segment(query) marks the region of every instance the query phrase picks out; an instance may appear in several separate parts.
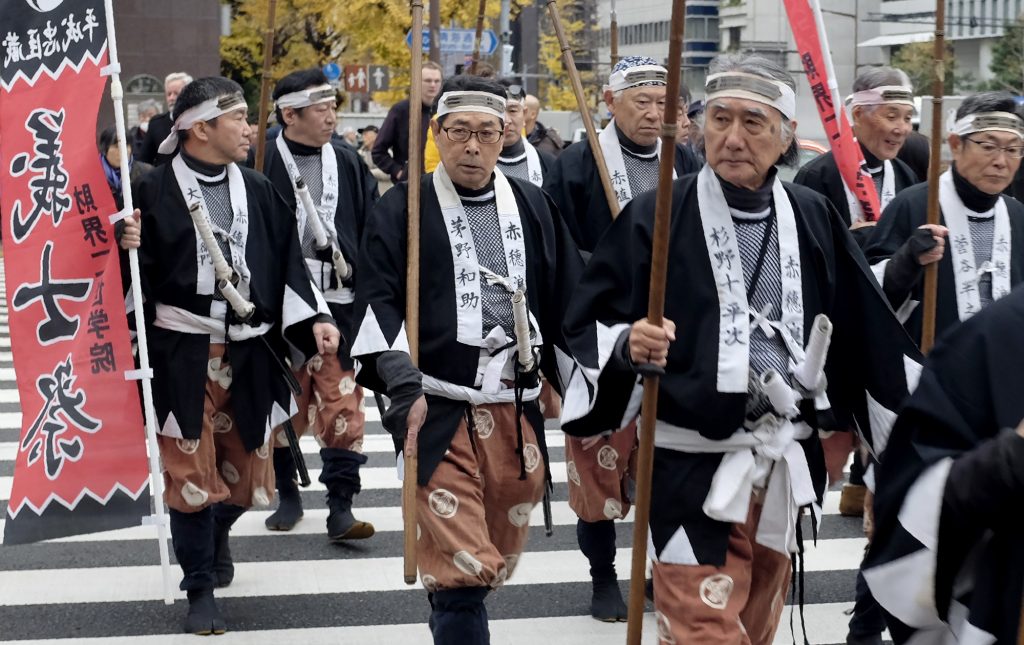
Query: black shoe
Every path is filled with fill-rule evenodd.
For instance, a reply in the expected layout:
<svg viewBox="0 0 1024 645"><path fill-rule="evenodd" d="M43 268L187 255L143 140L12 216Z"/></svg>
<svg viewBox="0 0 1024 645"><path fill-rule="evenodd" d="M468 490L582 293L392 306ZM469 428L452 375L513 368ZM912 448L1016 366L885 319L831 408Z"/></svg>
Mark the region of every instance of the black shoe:
<svg viewBox="0 0 1024 645"><path fill-rule="evenodd" d="M326 523L328 536L331 541L339 541L365 539L374 535L375 529L371 523L360 521L355 518L351 511L351 500L347 504L341 503L332 503L329 499L330 511Z"/></svg>
<svg viewBox="0 0 1024 645"><path fill-rule="evenodd" d="M212 589L204 589L202 590L191 591L187 593L189 605L188 613L185 620L184 627L185 633L199 635L222 634L227 631L225 621L221 615L214 598Z"/></svg>
<svg viewBox="0 0 1024 645"><path fill-rule="evenodd" d="M301 499L298 488L286 489L278 489L279 506L277 510L265 520L265 525L269 530L278 531L291 531L304 514Z"/></svg>
<svg viewBox="0 0 1024 645"><path fill-rule="evenodd" d="M593 581L593 591L591 605L591 614L593 618L605 622L625 622L628 618L628 609L623 599L616 579Z"/></svg>
<svg viewBox="0 0 1024 645"><path fill-rule="evenodd" d="M883 640L881 634L859 635L855 635L849 632L845 641L847 645L883 645Z"/></svg>
<svg viewBox="0 0 1024 645"><path fill-rule="evenodd" d="M244 507L222 503L213 506L214 524L214 555L213 570L216 582L216 587L220 588L227 587L233 581L234 569L229 543L230 528L245 511Z"/></svg>

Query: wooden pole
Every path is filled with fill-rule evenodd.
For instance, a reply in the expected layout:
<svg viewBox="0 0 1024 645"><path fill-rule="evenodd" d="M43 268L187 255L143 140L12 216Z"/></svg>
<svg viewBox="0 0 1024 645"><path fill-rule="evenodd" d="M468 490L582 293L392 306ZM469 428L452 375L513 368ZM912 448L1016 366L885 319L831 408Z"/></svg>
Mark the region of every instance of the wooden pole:
<svg viewBox="0 0 1024 645"><path fill-rule="evenodd" d="M612 69L619 62L618 48L618 25L615 1L611 0L610 15L610 61Z"/></svg>
<svg viewBox="0 0 1024 645"><path fill-rule="evenodd" d="M936 0L933 64L931 149L928 176L927 223L937 225L940 219L939 190L939 181L943 132L942 102L945 83L945 44L944 35L945 13L945 0ZM938 262L925 266L923 297L921 349L924 354L929 353L934 344L937 291Z"/></svg>
<svg viewBox="0 0 1024 645"><path fill-rule="evenodd" d="M475 33L474 46L469 74L476 74L480 56L481 44L484 25L486 14L486 0L479 0L479 6Z"/></svg>
<svg viewBox="0 0 1024 645"><path fill-rule="evenodd" d="M603 153L599 143L592 116L587 104L579 74L575 64L573 55L562 26L556 0L547 0L547 7L563 56L563 62L569 74L580 114L586 131L589 145L592 152L605 196L613 220L618 216L620 209L615 191L613 190ZM671 153L663 156L674 157ZM668 148L669 152L675 148Z"/></svg>
<svg viewBox="0 0 1024 645"><path fill-rule="evenodd" d="M441 64L440 48L440 8L441 0L430 0L429 11L429 60L437 64Z"/></svg>
<svg viewBox="0 0 1024 645"><path fill-rule="evenodd" d="M414 365L418 365L419 331L420 235L420 186L423 150L422 131L422 74L423 54L422 50L423 0L411 0L412 22L412 48L409 131L409 139L407 223L406 330L410 356ZM404 579L407 584L415 584L417 576L417 524L418 434L417 430L407 432L403 452L403 473L402 496L404 540Z"/></svg>
<svg viewBox="0 0 1024 645"><path fill-rule="evenodd" d="M663 323L672 203L674 156L670 151L674 150L678 127L677 123L685 17L686 0L674 0L672 6L666 102L661 133L662 151L659 163L659 177L656 198L647 320L658 327ZM659 378L656 374L644 377L636 479L636 492L627 635L627 645L641 645L645 599L644 589L647 560L647 546L650 510L654 446L654 436L657 413Z"/></svg>
<svg viewBox="0 0 1024 645"><path fill-rule="evenodd" d="M264 57L260 91L257 147L255 162L255 168L258 172L262 172L265 154L268 113L268 99L272 65L275 28L275 17L277 0L268 0L268 9L267 24L264 34Z"/></svg>

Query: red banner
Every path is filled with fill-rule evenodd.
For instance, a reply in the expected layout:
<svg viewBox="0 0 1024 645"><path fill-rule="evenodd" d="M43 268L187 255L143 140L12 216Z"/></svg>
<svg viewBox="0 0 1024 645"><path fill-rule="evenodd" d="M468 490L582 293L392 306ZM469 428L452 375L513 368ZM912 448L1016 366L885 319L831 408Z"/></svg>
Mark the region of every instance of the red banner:
<svg viewBox="0 0 1024 645"><path fill-rule="evenodd" d="M863 169L864 159L862 151L853 134L845 109L839 106L838 114L841 124L837 119L837 110L829 86L828 70L825 57L831 53L823 51L813 10L807 0L785 0L785 5L799 54L826 133L829 139L833 155L844 182L859 204L865 221L877 221L881 212L879 196L870 175Z"/></svg>
<svg viewBox="0 0 1024 645"><path fill-rule="evenodd" d="M107 59L103 0L0 0L3 19L0 76L0 206L12 351L22 411L22 424L3 542L18 543L135 525L149 512L147 454L137 386L123 375L133 367L117 248L109 218L117 209L100 162L96 142L97 116L107 81L100 72Z"/></svg>

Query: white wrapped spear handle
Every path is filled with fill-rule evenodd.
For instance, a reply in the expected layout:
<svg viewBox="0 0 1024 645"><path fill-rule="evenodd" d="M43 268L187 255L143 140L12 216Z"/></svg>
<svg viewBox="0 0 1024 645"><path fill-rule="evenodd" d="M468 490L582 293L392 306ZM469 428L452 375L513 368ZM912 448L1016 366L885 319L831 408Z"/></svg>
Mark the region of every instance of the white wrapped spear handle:
<svg viewBox="0 0 1024 645"><path fill-rule="evenodd" d="M189 207L189 212L194 224L207 248L214 266L215 273L217 280L217 288L232 308L239 320L246 322L251 318L255 310L254 304L244 299L237 290L233 281L235 274L233 270L226 260L217 242L201 202L195 202Z"/></svg>
<svg viewBox="0 0 1024 645"><path fill-rule="evenodd" d="M805 354L805 360L796 368L794 375L801 385L809 392L815 392L821 388L825 365L830 344L833 327L828 317L824 314L819 314L815 317Z"/></svg>
<svg viewBox="0 0 1024 645"><path fill-rule="evenodd" d="M530 340L529 319L526 296L522 288L518 288L514 293L511 300L513 307L513 314L517 347L518 360L525 371L532 371L534 367L534 358Z"/></svg>
<svg viewBox="0 0 1024 645"><path fill-rule="evenodd" d="M781 416L789 418L795 417L798 412L796 392L775 369L768 369L760 378L760 387L769 400L775 412Z"/></svg>
<svg viewBox="0 0 1024 645"><path fill-rule="evenodd" d="M319 251L330 247L330 241L327 236L323 223L320 219L317 208L312 199L307 186L301 176L296 175L294 181L296 193L305 211L313 233L315 245ZM339 283L351 277L351 268L338 248L332 251L332 261Z"/></svg>

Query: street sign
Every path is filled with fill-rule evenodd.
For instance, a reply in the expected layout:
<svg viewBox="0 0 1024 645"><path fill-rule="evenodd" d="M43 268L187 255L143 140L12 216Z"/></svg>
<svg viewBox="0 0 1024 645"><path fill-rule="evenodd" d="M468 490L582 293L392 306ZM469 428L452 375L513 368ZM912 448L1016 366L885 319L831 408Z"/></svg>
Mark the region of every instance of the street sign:
<svg viewBox="0 0 1024 645"><path fill-rule="evenodd" d="M386 91L390 89L390 76L388 67L380 65L369 65L369 84L371 92Z"/></svg>
<svg viewBox="0 0 1024 645"><path fill-rule="evenodd" d="M322 70L329 82L336 82L340 79L342 71L340 66L336 63L332 62L324 66Z"/></svg>
<svg viewBox="0 0 1024 645"><path fill-rule="evenodd" d="M369 75L367 66L363 65L344 65L344 89L348 92L364 93L368 91L368 87Z"/></svg>
<svg viewBox="0 0 1024 645"><path fill-rule="evenodd" d="M440 51L444 53L463 53L472 54L474 45L475 29L442 29L440 35L441 39ZM498 46L499 42L498 38L493 30L484 30L481 37L481 54L489 56L494 53ZM429 28L423 30L423 50L428 52L430 45ZM411 30L407 33L406 40L407 46L412 46L412 34Z"/></svg>

